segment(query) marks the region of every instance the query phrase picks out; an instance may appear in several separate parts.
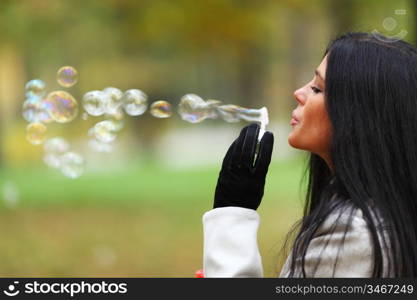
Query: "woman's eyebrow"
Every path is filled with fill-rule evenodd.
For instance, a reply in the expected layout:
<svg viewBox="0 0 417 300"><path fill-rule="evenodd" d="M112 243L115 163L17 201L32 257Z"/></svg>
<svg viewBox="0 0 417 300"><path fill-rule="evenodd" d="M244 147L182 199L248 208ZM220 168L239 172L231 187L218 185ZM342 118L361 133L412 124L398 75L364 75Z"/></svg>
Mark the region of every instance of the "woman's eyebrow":
<svg viewBox="0 0 417 300"><path fill-rule="evenodd" d="M320 79L324 81L324 78L323 77L317 69L315 71L315 75L319 77Z"/></svg>

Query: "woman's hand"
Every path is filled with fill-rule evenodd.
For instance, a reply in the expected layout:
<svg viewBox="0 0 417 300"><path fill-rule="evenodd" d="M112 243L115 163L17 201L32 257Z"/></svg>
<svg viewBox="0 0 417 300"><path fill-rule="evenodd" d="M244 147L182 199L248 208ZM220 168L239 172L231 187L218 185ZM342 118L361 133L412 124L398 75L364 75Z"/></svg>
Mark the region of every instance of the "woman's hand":
<svg viewBox="0 0 417 300"><path fill-rule="evenodd" d="M238 138L232 144L229 148L224 158L222 166L218 179L215 193L214 208L229 206L234 206L253 209L256 210L260 204L263 196L264 190L265 179L271 159L273 147L274 139L272 132L265 132L261 140L257 157L255 159L255 152L257 148L258 136L260 128L258 124L251 124L242 129Z"/></svg>

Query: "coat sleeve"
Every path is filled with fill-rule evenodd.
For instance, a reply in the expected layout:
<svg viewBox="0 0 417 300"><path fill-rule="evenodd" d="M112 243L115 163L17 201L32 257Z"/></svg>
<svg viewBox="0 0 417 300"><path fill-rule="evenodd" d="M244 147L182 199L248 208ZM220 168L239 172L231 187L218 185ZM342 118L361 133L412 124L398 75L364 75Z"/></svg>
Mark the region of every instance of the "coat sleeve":
<svg viewBox="0 0 417 300"><path fill-rule="evenodd" d="M309 244L305 257L305 265L306 277L342 277L347 278L368 277L372 277L373 257L373 252L371 236L367 224L363 218L361 210L358 208L352 216L352 223L348 227L349 213L342 213L338 219L338 214L331 214L322 224ZM280 274L280 277L289 277L289 266L291 254L285 264ZM301 258L296 258L296 271L293 277L302 277L301 262ZM334 232L331 231L334 226Z"/></svg>
<svg viewBox="0 0 417 300"><path fill-rule="evenodd" d="M203 271L205 277L263 277L263 272L262 263L257 244L257 233L259 225L259 215L255 210L238 207L223 207L214 209L205 213L203 217L204 240Z"/></svg>

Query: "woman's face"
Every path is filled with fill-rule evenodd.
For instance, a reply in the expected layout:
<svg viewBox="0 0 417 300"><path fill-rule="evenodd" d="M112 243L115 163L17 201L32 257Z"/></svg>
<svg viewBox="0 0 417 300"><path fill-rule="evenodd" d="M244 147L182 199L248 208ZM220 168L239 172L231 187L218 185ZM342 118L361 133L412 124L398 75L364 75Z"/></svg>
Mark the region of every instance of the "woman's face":
<svg viewBox="0 0 417 300"><path fill-rule="evenodd" d="M331 124L325 106L325 99L324 95L325 87L325 78L327 63L327 55L316 70L314 78L304 86L294 92L294 97L298 105L292 114L292 118L291 122L292 130L288 137L288 142L292 147L312 152L322 157L327 163L331 167L330 155L329 154L331 129Z"/></svg>

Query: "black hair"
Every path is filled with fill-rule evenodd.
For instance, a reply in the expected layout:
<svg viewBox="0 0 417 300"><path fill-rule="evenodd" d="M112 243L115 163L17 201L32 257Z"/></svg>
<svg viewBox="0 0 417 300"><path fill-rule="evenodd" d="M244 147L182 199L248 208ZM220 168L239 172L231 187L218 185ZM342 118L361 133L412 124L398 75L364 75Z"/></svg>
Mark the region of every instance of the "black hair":
<svg viewBox="0 0 417 300"><path fill-rule="evenodd" d="M330 150L332 171L320 156L310 152L306 173L308 181L306 198L303 216L287 236L287 242L298 228L291 252L290 271L288 277L307 277L304 261L309 244L317 230L326 218L338 208L349 207L362 210L363 217L367 224L373 245L373 264L372 277L417 277L417 48L406 42L371 33L347 33L332 41L324 53L327 57L327 66L325 80L325 102L332 128ZM380 236L379 220L383 220L386 233ZM390 252L388 256L383 255L383 248ZM299 261L301 261L301 272L297 271ZM378 217L374 218L375 210Z"/></svg>

